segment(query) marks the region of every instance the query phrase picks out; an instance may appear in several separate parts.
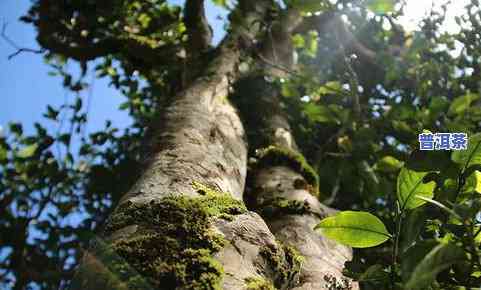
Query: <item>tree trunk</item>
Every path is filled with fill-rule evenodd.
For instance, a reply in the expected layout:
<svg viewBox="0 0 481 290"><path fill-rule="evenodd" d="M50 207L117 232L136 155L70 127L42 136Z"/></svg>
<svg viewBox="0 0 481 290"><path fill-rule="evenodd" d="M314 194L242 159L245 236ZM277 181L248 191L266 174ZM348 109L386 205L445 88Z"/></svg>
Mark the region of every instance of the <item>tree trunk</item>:
<svg viewBox="0 0 481 290"><path fill-rule="evenodd" d="M317 198L317 181L315 173L308 165L298 150L290 129L280 107L276 89L264 82L258 83L266 94L243 97L259 98L259 107L268 105L272 112L263 123L263 139L270 140L261 145L268 148L260 151L260 157L251 175L253 188L246 197L248 206L263 216L247 209L243 201L247 167L247 145L243 125L236 111L227 99L231 85L238 79L237 69L246 40L253 39L263 32L262 22L269 16L272 1L243 1L233 13L242 19L221 44L212 60L202 73L174 98L166 110L151 145L151 154L142 176L123 198L107 222L102 238L93 242L90 250L85 254L71 289L328 289L353 289L358 287L343 277L341 272L344 262L351 258L351 250L326 239L312 230L320 219L333 211L320 203ZM288 29L279 34L286 39ZM279 61L266 53L271 62Z"/></svg>

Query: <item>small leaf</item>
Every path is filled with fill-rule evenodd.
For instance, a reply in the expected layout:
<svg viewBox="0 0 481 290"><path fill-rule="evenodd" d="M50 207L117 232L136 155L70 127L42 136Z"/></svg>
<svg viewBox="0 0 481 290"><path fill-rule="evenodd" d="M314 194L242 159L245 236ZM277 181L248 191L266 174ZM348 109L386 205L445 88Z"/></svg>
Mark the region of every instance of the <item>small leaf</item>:
<svg viewBox="0 0 481 290"><path fill-rule="evenodd" d="M289 2L292 7L297 9L302 12L313 12L322 11L328 8L324 0L292 0L290 1Z"/></svg>
<svg viewBox="0 0 481 290"><path fill-rule="evenodd" d="M466 182L462 189L463 194L464 193L469 193L474 192L481 193L481 172L477 170L475 170L471 175L467 177Z"/></svg>
<svg viewBox="0 0 481 290"><path fill-rule="evenodd" d="M375 13L380 14L384 14L393 11L395 2L392 0L369 0L365 2L367 7L368 8Z"/></svg>
<svg viewBox="0 0 481 290"><path fill-rule="evenodd" d="M318 94L321 95L336 93L342 92L342 86L340 82L336 81L330 81L326 83L318 89Z"/></svg>
<svg viewBox="0 0 481 290"><path fill-rule="evenodd" d="M56 121L59 113L59 111L55 110L52 106L48 105L47 108L47 113L44 114L44 118L45 117L52 120Z"/></svg>
<svg viewBox="0 0 481 290"><path fill-rule="evenodd" d="M446 244L442 243L433 247L425 256L414 268L405 286L406 289L427 289L430 284L436 279L437 274L455 264L462 262L465 258L463 250L457 246L452 244Z"/></svg>
<svg viewBox="0 0 481 290"><path fill-rule="evenodd" d="M75 103L72 107L72 109L76 110L75 111L75 112L79 112L81 110L82 106L82 99L79 97L77 97L75 101Z"/></svg>
<svg viewBox="0 0 481 290"><path fill-rule="evenodd" d="M334 216L323 219L314 229L320 229L322 234L338 242L352 247L363 248L376 246L383 243L391 237L382 221L375 216L367 212L349 211L343 211Z"/></svg>
<svg viewBox="0 0 481 290"><path fill-rule="evenodd" d="M456 98L451 104L448 111L448 115L456 115L464 113L470 106L472 102L479 98L479 96L478 95L469 93L463 96Z"/></svg>
<svg viewBox="0 0 481 290"><path fill-rule="evenodd" d="M305 46L305 42L304 37L300 34L294 34L296 35L292 36L292 42L294 47L297 48L303 48Z"/></svg>
<svg viewBox="0 0 481 290"><path fill-rule="evenodd" d="M227 5L227 0L213 0L213 3L219 6L226 7Z"/></svg>
<svg viewBox="0 0 481 290"><path fill-rule="evenodd" d="M36 144L31 144L21 149L17 154L18 157L23 158L27 158L32 157L35 153L38 147L38 145Z"/></svg>
<svg viewBox="0 0 481 290"><path fill-rule="evenodd" d="M470 136L469 138L467 150L463 150L455 151L451 154L452 161L468 168L469 166L476 165L481 165L481 133Z"/></svg>
<svg viewBox="0 0 481 290"><path fill-rule="evenodd" d="M398 176L397 183L397 196L400 203L402 209L413 209L418 207L426 203L426 201L415 197L420 196L430 198L432 198L434 194L434 190L436 185L434 181L426 183L423 182L424 177L430 172L418 172L408 169L404 166Z"/></svg>
<svg viewBox="0 0 481 290"><path fill-rule="evenodd" d="M0 146L0 162L5 161L8 159L8 153L7 149L2 146Z"/></svg>
<svg viewBox="0 0 481 290"><path fill-rule="evenodd" d="M325 106L318 105L310 103L309 103L304 106L304 112L310 120L314 122L325 123L334 123L338 125L339 121L334 112L329 108Z"/></svg>
<svg viewBox="0 0 481 290"><path fill-rule="evenodd" d="M386 156L381 159L374 165L374 169L375 169L382 172L389 173L397 172L401 167L402 169L404 162L400 161L394 157L390 156Z"/></svg>
<svg viewBox="0 0 481 290"><path fill-rule="evenodd" d="M18 136L21 136L23 133L23 128L22 124L18 123L9 123L9 130L13 133Z"/></svg>
<svg viewBox="0 0 481 290"><path fill-rule="evenodd" d="M65 133L63 134L61 134L58 138L58 140L64 144L64 145L68 146L70 143L71 138L71 134Z"/></svg>

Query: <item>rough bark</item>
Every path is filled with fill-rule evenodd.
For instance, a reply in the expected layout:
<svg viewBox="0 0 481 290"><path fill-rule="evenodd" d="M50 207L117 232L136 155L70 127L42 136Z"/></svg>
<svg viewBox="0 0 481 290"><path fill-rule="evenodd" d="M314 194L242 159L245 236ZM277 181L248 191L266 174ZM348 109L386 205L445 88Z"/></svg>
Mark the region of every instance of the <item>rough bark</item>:
<svg viewBox="0 0 481 290"><path fill-rule="evenodd" d="M262 113L264 117L261 126L264 144L257 150L259 158L253 166L250 178L251 182L250 187L245 198L249 208L254 210L261 214L276 239L286 246L295 248L304 259L301 264L299 280L293 289L357 289L357 285L343 276L342 271L345 262L352 258L352 252L350 248L338 244L326 238L314 231L314 227L319 223L321 219L336 212L319 202L316 180L312 175L307 163L299 152L286 117L283 113L277 93L277 88L261 79L249 79L249 82L261 82L266 90L258 90L259 95L250 96L258 98L257 104L258 108L270 108Z"/></svg>
<svg viewBox="0 0 481 290"><path fill-rule="evenodd" d="M141 177L132 188L122 199L107 223L103 238L94 243L91 250L85 254L72 288L77 289L145 288L226 289L242 289L260 283L285 289L292 279L290 272L297 264L296 257L280 246L260 216L245 209L242 202L246 169L247 152L243 128L236 112L227 99L230 83L236 76L236 68L240 55L238 41L239 37L252 37L260 32L262 20L267 14L271 1L259 1L250 4L245 1L236 12L243 16L244 21L242 29L235 31L221 44L216 56L201 76L175 98L164 113L162 123L151 146L152 154Z"/></svg>
<svg viewBox="0 0 481 290"><path fill-rule="evenodd" d="M247 148L243 126L236 111L227 99L231 83L238 78L237 67L241 55L240 40L254 39L263 32L263 23L269 16L272 1L241 1L233 14L234 28L221 44L212 60L203 73L174 98L165 111L150 146L152 152L141 177L122 199L107 222L102 238L95 241L89 251L85 254L71 289L275 289L351 289L351 284L340 274L344 262L351 257L350 249L338 245L319 236L312 230L315 224L331 210L319 203L315 196L317 185L315 175L299 154L286 119L282 114L275 93L263 96L265 102L275 113L268 115L266 136L273 141L266 145L274 145L288 150L288 162L259 166L255 176L256 193L251 204L265 216L268 225L259 214L247 210L243 203L244 182L246 178ZM294 214L284 214L274 219L278 199L288 202L288 210L294 210ZM292 28L278 30L275 35L281 35L287 40ZM264 209L273 206L274 216L264 215ZM278 62L277 55L270 53L271 61ZM275 39L271 44L265 47L275 47ZM294 25L297 21L285 21ZM263 158L274 152L266 152ZM296 208L300 205L302 213Z"/></svg>
<svg viewBox="0 0 481 290"><path fill-rule="evenodd" d="M254 113L264 116L253 130L264 135L260 146L257 150L259 159L253 167L251 189L246 198L249 208L254 209L261 214L277 240L287 246L295 248L305 258L301 265L299 281L292 289L358 289L358 285L343 276L344 263L352 259L352 250L326 238L314 231L314 227L319 223L321 219L336 212L319 202L317 176L311 176L316 173L307 163L298 148L287 118L282 108L278 88L261 78L248 79L252 87L252 82L257 82L260 89L256 89L257 94L248 96L256 101L250 106L254 105L261 110ZM292 51L283 53L284 59L276 58L276 50L287 49L278 47L287 36L289 29L279 29L276 35L281 41L272 40L272 44L264 47L264 54L270 62L288 69L292 69ZM274 75L285 74L274 67L266 67L264 71L268 74Z"/></svg>

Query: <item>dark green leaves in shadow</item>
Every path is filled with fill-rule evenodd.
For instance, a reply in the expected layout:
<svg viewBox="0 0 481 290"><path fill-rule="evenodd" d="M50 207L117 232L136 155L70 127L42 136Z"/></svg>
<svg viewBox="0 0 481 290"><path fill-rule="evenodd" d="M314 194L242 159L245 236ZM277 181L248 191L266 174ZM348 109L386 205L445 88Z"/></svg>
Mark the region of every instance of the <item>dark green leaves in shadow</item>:
<svg viewBox="0 0 481 290"><path fill-rule="evenodd" d="M437 274L453 265L461 262L465 259L465 255L462 249L455 245L447 243L440 243L432 240L419 243L410 249L403 258L402 268L403 270L403 279L406 283L405 285L406 289L426 289L436 278Z"/></svg>

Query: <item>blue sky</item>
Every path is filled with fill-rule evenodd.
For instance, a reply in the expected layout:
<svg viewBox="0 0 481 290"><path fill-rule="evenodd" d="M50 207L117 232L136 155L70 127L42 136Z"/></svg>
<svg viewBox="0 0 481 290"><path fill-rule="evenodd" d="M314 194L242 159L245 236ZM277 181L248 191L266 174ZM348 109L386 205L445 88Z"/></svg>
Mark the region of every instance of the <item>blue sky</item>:
<svg viewBox="0 0 481 290"><path fill-rule="evenodd" d="M22 123L27 134L34 132L34 122L40 122L54 133L58 126L42 117L47 105L51 105L56 108L75 99L75 95L62 87L62 78L49 76L47 72L52 71L44 61L42 55L31 53L21 53L9 61L8 56L17 50L2 39L0 39L0 126L5 130L9 122L18 122ZM90 103L89 108L87 132L93 132L103 129L106 120L111 120L114 127L123 128L128 127L131 121L126 111L118 110L119 105L125 101L125 97L112 87L109 87L107 79L96 79L94 74L91 70L87 75L86 81L90 82L91 88L81 92L84 102ZM29 0L0 0L0 30L5 21L8 25L6 31L7 36L20 47L38 49L39 47L35 39L36 35L34 27L17 20L27 12L31 4ZM207 15L214 29L214 43L218 43L222 37L226 11L214 6L208 0ZM64 220L65 224L76 225L86 217L81 213L75 212ZM78 65L74 62L70 62L67 69L76 76L78 71ZM29 234L30 240L43 234L32 228ZM172 4L182 4L184 0L171 0ZM8 253L0 250L0 261ZM77 137L73 142L79 142ZM48 208L45 213L52 211ZM74 147L79 144L73 144Z"/></svg>
<svg viewBox="0 0 481 290"><path fill-rule="evenodd" d="M42 118L47 104L57 107L65 103L65 100L73 100L75 96L61 86L62 78L49 76L48 73L51 69L45 64L41 55L25 52L8 61L8 56L16 50L0 38L0 126L5 129L8 122L22 122L26 132L33 132L33 122L40 122L47 126L53 126ZM126 99L113 88L109 87L107 79L95 79L91 91L87 90L81 94L90 101L89 118L87 130L91 132L103 128L106 120L112 120L115 126L122 128L130 125L130 120L126 112L118 110L118 106ZM8 25L6 33L18 46L37 49L39 47L35 40L36 34L34 27L17 20L25 14L30 6L30 0L0 0L0 26L6 21ZM227 12L213 6L208 0L207 9L208 17L213 25L215 32L214 42L218 43L222 36L223 20L218 19L219 14L224 20ZM73 62L68 65L71 72L78 71L77 65ZM182 4L184 0L172 0L172 4ZM88 73L87 81L93 79L92 71Z"/></svg>
<svg viewBox="0 0 481 290"><path fill-rule="evenodd" d="M74 96L63 88L59 77L48 76L49 67L45 64L41 55L30 53L22 53L10 60L6 57L16 50L2 39L0 43L0 95L1 99L0 108L0 124L4 129L9 121L22 122L27 132L31 132L34 122L44 122L42 116L47 104L58 106L64 103L66 98L73 100ZM124 99L115 89L109 88L107 80L94 80L89 118L89 131L103 127L106 119L112 119L121 127L128 125L130 121L126 113L117 109L119 105ZM29 1L9 0L1 0L0 5L0 22L8 22L6 34L21 47L38 48L35 38L36 34L33 26L18 21L19 17L25 14L30 5ZM72 72L77 67L72 62Z"/></svg>

